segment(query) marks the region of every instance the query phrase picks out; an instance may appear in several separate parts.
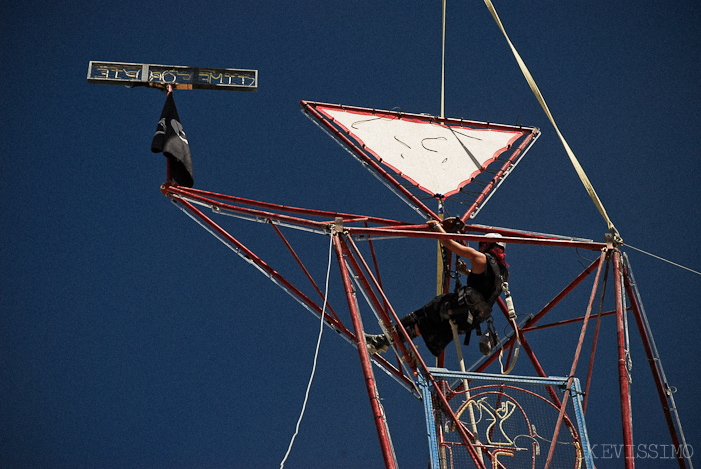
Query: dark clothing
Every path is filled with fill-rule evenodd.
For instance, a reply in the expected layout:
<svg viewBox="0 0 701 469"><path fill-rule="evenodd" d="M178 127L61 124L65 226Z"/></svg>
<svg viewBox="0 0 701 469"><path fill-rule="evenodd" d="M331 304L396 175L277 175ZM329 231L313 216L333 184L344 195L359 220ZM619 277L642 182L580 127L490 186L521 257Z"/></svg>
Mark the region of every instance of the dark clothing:
<svg viewBox="0 0 701 469"><path fill-rule="evenodd" d="M402 323L406 329L412 329L417 325L427 347L434 356L439 356L447 345L453 340L450 318L455 319L459 332L468 334L491 315L491 307L501 291L502 283L508 276L508 271L497 263L493 256L487 254L487 263L485 272L478 274L470 273L467 278L467 285L461 288L456 292L439 295L419 309L401 319ZM452 315L447 314L450 308Z"/></svg>

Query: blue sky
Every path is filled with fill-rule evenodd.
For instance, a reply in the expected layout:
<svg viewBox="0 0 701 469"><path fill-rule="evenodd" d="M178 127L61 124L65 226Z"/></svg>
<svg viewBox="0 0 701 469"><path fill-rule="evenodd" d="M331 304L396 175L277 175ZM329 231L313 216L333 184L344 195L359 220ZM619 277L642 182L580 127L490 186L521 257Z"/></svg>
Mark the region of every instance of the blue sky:
<svg viewBox="0 0 701 469"><path fill-rule="evenodd" d="M441 2L201 2L75 2L46 4L31 0L0 5L0 110L0 276L0 459L5 467L278 467L292 436L311 368L318 327L316 319L177 210L159 192L165 177L165 160L149 150L165 96L156 90L86 84L89 60L258 69L260 89L255 93L208 91L176 92L175 99L192 150L196 188L289 205L359 213L418 222L417 216L298 111L300 99L437 115L440 111ZM495 3L507 31L538 83L560 128L587 173L625 243L699 271L699 103L699 4L691 1L619 3L524 1ZM540 127L542 136L476 219L476 223L602 240L606 229L483 2L448 2L445 116ZM355 349L333 334L325 334L307 412L286 467L374 467L383 464ZM696 340L700 332L694 306L701 284L699 276L624 247L629 257L682 420L688 444L701 449L699 420L691 416L700 397ZM511 287L519 314L537 312L583 269L591 253L510 245ZM398 312L408 312L428 301L435 290L435 245L416 239L383 245L383 277ZM428 454L421 403L378 372L378 383L401 467L425 467ZM588 414L589 438L597 445L621 443L615 374L615 328L605 320ZM636 329L631 325L634 442L647 445L671 444ZM532 345L550 375L568 373L579 329L575 328L533 336ZM284 269L295 268L260 224L230 221L234 236ZM321 279L326 270L327 238L317 237L305 243L301 253ZM582 316L589 291L584 291L551 320ZM676 467L674 460L638 459L635 467ZM516 372L533 374L532 367L522 358ZM336 273L329 288L339 296L340 284ZM467 348L468 363L479 352ZM600 460L600 467L624 464Z"/></svg>

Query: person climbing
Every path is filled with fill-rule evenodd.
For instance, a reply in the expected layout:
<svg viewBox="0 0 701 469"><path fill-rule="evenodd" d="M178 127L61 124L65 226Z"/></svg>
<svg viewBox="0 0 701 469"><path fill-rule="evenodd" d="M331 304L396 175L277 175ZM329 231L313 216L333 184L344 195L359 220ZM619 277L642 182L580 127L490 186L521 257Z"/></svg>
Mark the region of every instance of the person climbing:
<svg viewBox="0 0 701 469"><path fill-rule="evenodd" d="M430 352L435 356L439 356L447 345L452 341L453 337L450 321L452 319L456 322L460 333L466 333L465 344L468 345L471 332L475 328L481 335L480 324L490 318L492 306L502 290L502 284L508 280L509 274L504 252L505 243L497 240L502 236L497 233L488 233L484 236L490 240L479 241L478 250L451 239L440 239L443 246L460 257L467 259L470 264L470 270L462 259L457 261L457 270L467 275L466 285L459 288L454 292L438 295L421 308L407 315L400 320L411 339L421 336ZM372 354L385 352L389 347L390 343L389 334L365 335L368 352ZM430 220L426 224L435 231L446 233L443 225L435 220ZM455 220L449 219L442 222L450 228L455 225Z"/></svg>

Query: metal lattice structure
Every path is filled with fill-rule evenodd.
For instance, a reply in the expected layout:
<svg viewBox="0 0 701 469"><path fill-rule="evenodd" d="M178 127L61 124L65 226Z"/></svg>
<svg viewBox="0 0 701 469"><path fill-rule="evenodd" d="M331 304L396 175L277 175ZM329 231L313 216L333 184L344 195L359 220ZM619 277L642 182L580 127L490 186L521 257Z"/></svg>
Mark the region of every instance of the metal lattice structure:
<svg viewBox="0 0 701 469"><path fill-rule="evenodd" d="M599 258L590 264L541 310L531 315L520 324L520 345L532 364L537 377L548 378L527 338L540 329L580 323L582 331L572 366L573 377L582 347L584 335L591 320L596 316L598 336L598 323L603 317L615 315L620 354L624 354L624 311L632 311L645 347L672 439L676 446L685 444L673 401L649 338L650 332L619 249L611 241L607 243L523 233L511 230L467 224L465 234L441 234L429 231L425 225L363 215L296 208L167 184L161 189L176 205L231 249L297 300L304 308L318 316L322 314L323 296L318 282L314 280L284 233L286 229L295 229L333 238L333 244L347 302L347 315L333 305L327 305L324 322L356 348L365 380L368 395L386 467L396 467L385 416L378 403L379 394L372 368L374 363L416 396L422 395L416 377L420 376L433 391L434 406L442 409L442 419L455 424L455 434L470 456L475 467L486 467L491 464L480 456L481 450L473 432L460 423L458 412L451 407L449 396L460 391L461 383L455 387L447 386L425 362L416 346L411 342L382 286L373 241L380 238L449 238L464 241L479 241L487 231L502 233L505 243L587 250L600 253ZM303 292L303 287L289 280L202 211L202 206L216 215L227 215L264 224L274 231L309 280L310 293ZM397 360L380 355L370 356L366 350L360 308L356 291L361 291L369 309L377 313L388 331L392 331ZM595 271L596 276L585 316L547 324L540 323L552 309ZM624 441L632 446L632 428L628 376L623 355L619 359L619 387ZM592 313L602 273L609 264L613 267L616 304L615 310ZM502 350L510 361L518 342L517 336L512 334L504 340ZM499 350L495 350L473 371L481 373L497 360ZM561 397L551 394L547 397L554 408L565 409L568 393ZM508 312L503 301L499 299L498 304L506 319ZM690 467L681 453L678 458L680 467ZM630 307L624 306L623 298L624 292L631 301ZM626 458L626 467L632 467L633 461ZM588 378L583 392L587 395L589 383ZM565 388L573 392L572 381ZM357 243L366 240L362 250ZM549 439L557 441L557 434ZM502 463L497 467L510 467Z"/></svg>
<svg viewBox="0 0 701 469"><path fill-rule="evenodd" d="M435 467L456 467L462 454L461 467L524 467L524 447L503 444L519 435L530 440L531 467L545 459L545 467L591 467L583 418L587 403L593 359L602 318L615 315L618 341L618 369L622 431L626 454L625 467L633 467L632 424L624 320L629 311L633 314L646 352L674 446L686 445L676 411L631 275L630 268L612 236L602 243L589 240L468 224L458 233L435 233L424 224L357 214L299 208L184 187L169 181L162 186L162 192L191 218L298 301L301 306L316 315L357 349L385 466L389 468L397 467L372 365L384 371L423 402L434 429L430 444ZM507 304L500 298L496 301L512 331L491 354L472 368L475 374L451 384L441 371L427 364L405 330L382 284L375 241L381 239L452 239L465 243L483 240L486 233L500 233L504 243L589 250L600 255L543 308L517 323L509 318ZM442 208L447 201L446 194L437 192L383 160L382 156L363 142L363 136L352 131L358 126L352 121L338 123L339 111L384 120L419 122L454 136L473 166L451 193L470 196L460 220L466 222L480 209L539 135L537 129L438 118L427 116L302 102L302 109L425 219L441 219L423 200L434 199ZM289 229L331 238L347 304L344 314L337 305L328 304L319 284L292 245ZM221 215L262 223L273 231L303 273L301 283L284 275L209 216L202 209ZM581 331L568 377L554 385L538 358L529 338L538 330L581 323ZM505 354L508 368L520 347L526 354L545 393L525 389L530 377L513 386L507 376L501 375L490 386L467 386ZM585 315L542 325L544 317L595 271L595 276ZM386 333L392 335L394 356L370 355L366 350L362 317L363 311L373 311ZM495 421L500 411L520 411L521 427L500 427L501 440L493 438L494 428L471 416L467 425L464 415L490 411ZM590 356L590 367L583 391L575 378L587 328L596 317L596 328ZM613 273L615 310L593 312L602 278L607 279L610 267ZM480 132L511 132L507 144L497 143L480 156L462 138L482 140ZM532 413L521 394L552 415L547 424L530 422ZM440 154L443 163L447 160L434 145L425 141L449 140L439 135L420 139L420 152ZM452 256L446 256L442 282L444 291L449 291ZM404 135L395 135L389 145L417 146ZM690 459L681 451L677 457L680 468L691 467ZM465 187L476 184L481 190L469 191ZM400 152L399 158L414 157ZM365 301L362 308L357 292ZM586 396L579 411L581 395Z"/></svg>
<svg viewBox="0 0 701 469"><path fill-rule="evenodd" d="M425 404L432 467L541 467L593 467L584 420L597 341L604 317L615 316L619 400L626 469L634 467L632 420L629 372L627 365L627 314L633 314L649 365L673 445L679 449L687 447L675 405L630 268L617 237L610 236L603 242L466 223L459 233L435 233L422 222L442 219L444 210L466 222L475 216L538 138L539 129L302 101L303 111L423 218L420 223L355 214L292 207L180 186L170 180L161 186L162 192L187 215L294 298L305 309L319 317L357 350L385 467L396 468L386 417L381 407L373 366L380 368ZM590 251L599 255L539 311L532 311L517 325L501 297L496 302L512 330L490 354L473 366L469 375L429 366L399 321L399 317L383 287L375 242L380 239L451 239L465 243L483 240L486 233L500 233L504 243ZM257 70L215 69L104 62L90 62L87 82L173 89L223 89L254 92L257 88ZM318 282L295 250L288 229L331 239L342 281L346 308L328 304ZM290 279L204 212L262 223L271 230L298 265L302 281ZM540 331L575 324L582 325L567 378L551 378L539 360L530 338ZM572 316L545 324L545 317L595 272L585 316ZM362 317L368 310L375 314L386 333L392 335L394 355L368 355ZM536 376L512 378L505 375L485 374L491 365L506 355L506 367L516 359L517 350L523 350ZM584 388L575 377L590 323L596 320ZM614 309L605 312L602 307L609 271L613 280ZM448 254L439 283L443 292L449 291L453 258ZM675 453L680 468L692 468L688 451ZM533 414L548 414L547 421L534 422ZM427 131L415 140L417 125ZM439 211L429 208L428 200L438 203ZM374 131L367 132L366 122L373 122ZM456 200L456 208L446 208Z"/></svg>

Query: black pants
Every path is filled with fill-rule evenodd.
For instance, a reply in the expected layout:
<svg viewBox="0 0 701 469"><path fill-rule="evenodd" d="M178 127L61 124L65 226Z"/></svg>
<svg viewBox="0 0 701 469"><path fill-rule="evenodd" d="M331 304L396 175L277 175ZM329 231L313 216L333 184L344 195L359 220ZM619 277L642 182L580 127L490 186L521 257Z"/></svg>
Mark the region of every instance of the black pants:
<svg viewBox="0 0 701 469"><path fill-rule="evenodd" d="M458 302L456 293L448 293L437 296L424 306L401 319L401 322L405 329L412 331L414 326L418 325L420 332L429 351L435 356L439 356L447 345L453 340L453 336L449 318L447 316L447 309L456 310L465 308L458 308ZM452 316L458 326L458 331L468 333L476 326L468 321L469 315L466 313Z"/></svg>

